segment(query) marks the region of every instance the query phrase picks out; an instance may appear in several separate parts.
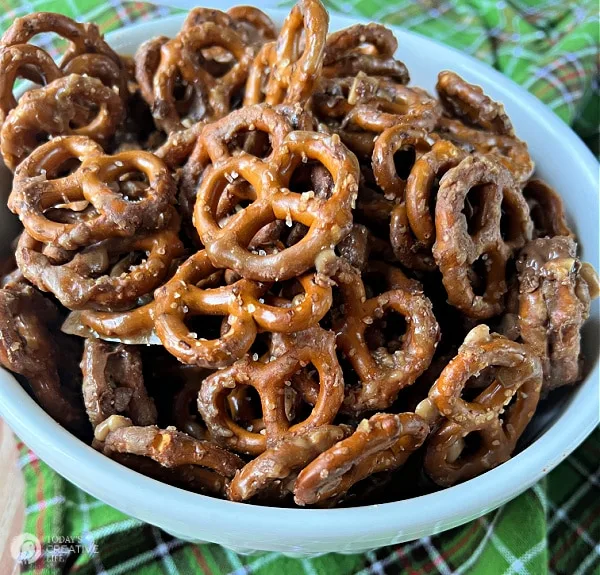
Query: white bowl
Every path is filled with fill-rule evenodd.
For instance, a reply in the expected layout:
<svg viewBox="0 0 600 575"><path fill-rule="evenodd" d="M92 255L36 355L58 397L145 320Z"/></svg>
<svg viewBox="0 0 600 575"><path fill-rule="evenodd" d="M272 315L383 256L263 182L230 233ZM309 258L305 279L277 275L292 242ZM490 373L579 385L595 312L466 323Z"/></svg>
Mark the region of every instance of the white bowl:
<svg viewBox="0 0 600 575"><path fill-rule="evenodd" d="M216 542L239 552L262 550L307 555L329 552L360 552L437 533L474 519L515 497L540 479L569 455L598 424L598 305L596 301L585 333L588 373L586 380L538 417L528 433L529 446L503 465L467 482L439 492L399 502L356 508L320 510L269 508L230 502L191 493L155 481L128 469L103 456L71 435L44 413L8 372L0 371L0 413L23 441L60 474L92 495L124 512L187 540ZM433 90L437 73L443 69L453 69L470 81L482 85L491 96L503 102L521 137L528 142L540 174L560 191L583 246L583 256L598 268L598 164L586 147L568 127L534 97L494 70L457 51L415 34L395 28L399 43L398 57L408 65L414 84ZM118 51L131 53L145 39L160 34L175 35L184 17L178 15L112 33L106 38ZM6 249L15 229L7 212L0 214L0 245ZM331 31L353 24L358 20L331 14ZM8 194L9 178L0 171L0 190ZM283 22L284 11L268 11L277 23ZM227 1L217 4L222 10L230 6Z"/></svg>

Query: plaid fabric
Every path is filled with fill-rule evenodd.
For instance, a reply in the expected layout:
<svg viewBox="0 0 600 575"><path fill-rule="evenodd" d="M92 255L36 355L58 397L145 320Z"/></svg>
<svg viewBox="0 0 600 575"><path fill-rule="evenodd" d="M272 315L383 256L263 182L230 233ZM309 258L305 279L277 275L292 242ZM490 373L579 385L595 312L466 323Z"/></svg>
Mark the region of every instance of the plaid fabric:
<svg viewBox="0 0 600 575"><path fill-rule="evenodd" d="M89 496L56 474L20 443L20 464L27 480L26 532L36 535L43 543L44 553L36 563L23 571L54 575L59 573L144 574L227 573L269 575L374 573L438 574L548 574L582 575L600 572L600 430L596 430L573 455L531 490L497 510L473 522L440 535L359 555L328 555L308 560L291 559L270 552L244 557L213 544L193 545L176 539L157 529L127 516ZM329 7L345 13L358 13L369 18L403 26L443 41L493 65L533 92L567 122L573 125L597 152L598 148L598 54L599 38L597 2L560 3L555 0L456 0L452 2L433 0L333 0ZM97 23L105 31L174 13L173 9L141 3L94 0L0 0L0 33L17 17L38 10L56 11ZM40 42L56 52L56 47L43 37Z"/></svg>

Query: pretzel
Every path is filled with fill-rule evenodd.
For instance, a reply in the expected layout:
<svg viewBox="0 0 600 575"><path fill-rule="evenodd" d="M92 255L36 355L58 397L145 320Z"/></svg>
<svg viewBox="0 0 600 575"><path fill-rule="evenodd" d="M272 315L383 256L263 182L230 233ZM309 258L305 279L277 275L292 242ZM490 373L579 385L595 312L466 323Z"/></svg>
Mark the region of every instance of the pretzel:
<svg viewBox="0 0 600 575"><path fill-rule="evenodd" d="M154 99L152 103L155 122L168 133L185 128L184 116L188 116L187 120L196 121L209 117L222 117L230 111L233 94L245 83L252 52L250 48L246 47L236 32L231 29L216 25L212 22L205 22L197 26L184 29L177 37L161 45L161 58L153 80ZM200 51L215 46L223 48L233 55L236 63L222 76L216 79L206 67L199 64L196 56ZM192 109L186 115L178 111L174 91L178 76L193 91L196 102L192 102Z"/></svg>
<svg viewBox="0 0 600 575"><path fill-rule="evenodd" d="M87 136L104 146L114 135L123 118L124 112L122 101L116 93L94 78L72 74L53 81L45 87L26 92L21 98L17 106L8 115L0 132L2 156L7 167L13 170L47 138L63 135L72 135Z"/></svg>
<svg viewBox="0 0 600 575"><path fill-rule="evenodd" d="M85 310L74 311L69 314L61 327L62 332L87 338L93 338L133 345L157 345L161 343L154 329L155 303L151 302L131 310L116 312Z"/></svg>
<svg viewBox="0 0 600 575"><path fill-rule="evenodd" d="M256 56L250 68L244 99L244 106L265 102L271 105L304 103L309 99L313 92L322 69L329 18L325 9L319 0L300 0L292 9L283 24L276 42L265 43ZM300 38L304 30L304 46L300 54Z"/></svg>
<svg viewBox="0 0 600 575"><path fill-rule="evenodd" d="M373 474L396 469L405 463L409 456L423 444L429 432L429 427L421 418L412 413L394 414L377 413L369 419L363 419L351 436L337 443L322 453L299 473L294 489L294 501L300 506L320 504L330 499L337 499L345 495L352 486Z"/></svg>
<svg viewBox="0 0 600 575"><path fill-rule="evenodd" d="M427 448L424 463L427 474L439 485L446 486L471 478L507 460L514 449L517 441L534 414L538 402L542 384L542 367L539 359L528 347L513 342L498 334L490 334L488 326L482 324L473 329L467 336L457 355L443 371L429 393L429 398L417 406L416 414L435 416L436 409L443 418L439 426L430 439ZM495 366L495 377L492 383L471 402L460 398L468 379L490 366ZM475 432L481 439L482 443L476 454L461 456L465 446L465 437Z"/></svg>
<svg viewBox="0 0 600 575"><path fill-rule="evenodd" d="M449 169L457 166L466 154L450 142L442 140L433 143L431 150L417 157L404 186L404 201L393 209L390 221L390 240L395 255L401 263L411 269L431 271L436 267L431 251L435 238L435 224L432 215L435 210L434 186ZM393 165L393 158L389 158L390 170ZM397 178L402 185L402 180ZM385 131L380 137L384 137Z"/></svg>
<svg viewBox="0 0 600 575"><path fill-rule="evenodd" d="M174 395L172 408L173 418L177 428L197 439L204 440L211 438L198 413L197 406L197 398L200 387L204 378L209 372L195 366L185 366L186 369L202 370L201 374L195 373L194 378L186 381L178 392Z"/></svg>
<svg viewBox="0 0 600 575"><path fill-rule="evenodd" d="M348 390L343 406L355 412L388 408L392 403L401 389L413 383L427 368L433 356L439 335L439 328L432 311L431 303L423 293L397 284L390 290L367 300L364 285L358 273L343 262L334 277L339 287L343 301L343 313L340 318L334 319L334 328L337 334L337 344L358 375L360 383L360 388ZM407 324L407 333L401 336L398 349L390 352L389 348L380 346L373 350L369 348L366 333L369 326L375 327L388 311L393 311L403 316Z"/></svg>
<svg viewBox="0 0 600 575"><path fill-rule="evenodd" d="M262 281L276 281L295 277L313 266L317 255L325 248L338 243L350 230L352 217L351 212L358 188L358 167L355 157L349 153L336 136L298 131L288 134L270 166L255 158L242 153L207 169L199 189L194 214L196 228L214 266L231 268L247 278ZM247 246L258 231L273 220L284 220L288 223L296 221L310 227L305 236L295 245L274 253L263 255L251 253ZM334 186L328 199L318 198L309 193L298 194L288 191L292 174L306 158L316 160L324 165L333 177ZM215 219L216 207L229 182L240 178L249 183L252 203L220 227Z"/></svg>
<svg viewBox="0 0 600 575"><path fill-rule="evenodd" d="M63 74L66 75L74 74L82 76L90 76L98 79L107 87L117 91L123 101L126 102L129 96L128 83L130 77L124 66L119 58L115 59L106 55L91 53L89 54L82 54L71 59L63 68Z"/></svg>
<svg viewBox="0 0 600 575"><path fill-rule="evenodd" d="M576 244L572 237L558 236L553 238L537 239L526 244L516 261L519 280L519 293L518 322L520 335L523 341L541 358L544 370L544 393L561 386L574 384L582 377L582 364L580 354L581 328L589 315L590 301L598 295L598 277L589 264L582 264L576 254Z"/></svg>
<svg viewBox="0 0 600 575"><path fill-rule="evenodd" d="M481 87L468 83L456 73L447 70L439 73L436 88L440 99L445 109L451 116L496 134L514 137L514 130L511 122L504 110L504 106L485 95Z"/></svg>
<svg viewBox="0 0 600 575"><path fill-rule="evenodd" d="M238 32L247 44L254 45L259 45L275 39L277 35L276 27L270 17L258 8L250 6L235 6L227 10L227 15L231 17Z"/></svg>
<svg viewBox="0 0 600 575"><path fill-rule="evenodd" d="M467 126L458 120L442 117L438 121L437 130L443 138L448 139L470 151L476 151L481 154L489 154L506 167L520 183L527 182L535 170L535 164L528 151L527 144L515 137L493 133Z"/></svg>
<svg viewBox="0 0 600 575"><path fill-rule="evenodd" d="M17 44L25 44L38 34L47 33L55 33L69 42L67 49L64 53L60 66L62 68L79 55L86 54L99 54L110 58L120 65L121 63L119 57L104 40L97 25L93 23L78 23L64 15L47 12L36 12L14 20L13 24L8 28L0 40L0 46L13 46Z"/></svg>
<svg viewBox="0 0 600 575"><path fill-rule="evenodd" d="M110 431L103 439L103 452L112 458L117 454L128 454L141 456L149 458L166 468L177 469L186 466L202 467L215 472L225 479L229 479L234 476L236 470L242 468L244 464L243 460L236 455L221 448L210 441L195 439L171 427L160 429L155 426L133 426L130 420L125 419L122 426ZM211 473L205 478L215 481Z"/></svg>
<svg viewBox="0 0 600 575"><path fill-rule="evenodd" d="M155 97L154 90L154 79L160 63L161 57L161 49L170 39L166 36L160 35L149 39L142 43L136 51L134 56L135 72L135 78L143 98L151 107L154 102Z"/></svg>
<svg viewBox="0 0 600 575"><path fill-rule="evenodd" d="M531 217L534 223L534 237L543 237L566 236L575 237L569 226L565 216L563 203L561 197L557 192L541 179L531 179L525 185L522 191L529 207Z"/></svg>
<svg viewBox="0 0 600 575"><path fill-rule="evenodd" d="M138 299L150 293L161 284L169 269L172 260L181 254L182 247L175 228L162 230L133 238L115 238L96 243L76 253L66 253L66 259L56 259L55 254L46 254L43 245L24 232L19 241L16 254L17 262L25 277L41 290L52 292L67 309L92 309L100 311L116 311L133 307ZM146 252L145 259L137 264L130 256L135 252ZM113 265L116 258L117 264Z"/></svg>
<svg viewBox="0 0 600 575"><path fill-rule="evenodd" d="M13 189L8 202L9 208L19 216L25 227L36 240L72 249L111 237L131 237L136 231L158 229L168 223L167 208L174 202L175 184L164 164L148 152L136 151L124 152L111 156L104 156L100 147L89 139L79 136L56 138L36 149L16 170ZM77 217L73 221L61 222L48 218L49 207L76 203L86 200L94 209L85 217ZM148 185L134 182L121 184L124 193L119 193L118 187L124 176L130 173L142 173L148 180ZM82 162L82 166L71 174L61 177L61 172L73 159Z"/></svg>
<svg viewBox="0 0 600 575"><path fill-rule="evenodd" d="M195 285L208 278L216 271L209 259L206 251L200 251L184 262L172 279L155 293L156 303L155 330L165 348L182 362L209 368L216 368L229 365L244 355L250 348L256 336L257 327L250 312L244 304L242 296L247 292L262 295L263 287L247 280L240 280L233 285L212 288L200 287ZM184 320L188 315L226 315L224 330L218 339L208 340L197 334L192 333L186 326Z"/></svg>
<svg viewBox="0 0 600 575"><path fill-rule="evenodd" d="M351 429L346 426L323 425L319 427L288 435L284 437L272 447L263 452L237 472L229 485L228 496L232 501L242 501L250 499L261 493L269 490L278 485L282 486L286 491L290 492L297 472L301 470L322 453L349 435Z"/></svg>
<svg viewBox="0 0 600 575"><path fill-rule="evenodd" d="M83 375L82 391L87 413L93 428L113 414L126 414L137 425L143 426L156 424L157 412L153 400L149 397L145 388L140 353L135 348L122 345L115 345L87 338L84 344L84 351L81 367Z"/></svg>
<svg viewBox="0 0 600 575"><path fill-rule="evenodd" d="M0 47L0 68L4 72L0 77L0 126L1 126L9 112L17 106L17 101L13 93L15 83L19 77L47 84L60 77L62 73L48 54L38 47L23 44L9 47Z"/></svg>
<svg viewBox="0 0 600 575"><path fill-rule="evenodd" d="M368 24L358 24L328 35L324 59L323 76L327 78L337 78L352 77L361 72L373 76L383 76L405 85L410 81L408 71L403 63L392 58L397 49L397 41L392 31L379 24L372 23Z"/></svg>
<svg viewBox="0 0 600 575"><path fill-rule="evenodd" d="M335 336L330 332L315 327L295 335L296 345L271 362L253 361L247 357L228 367L217 372L204 380L198 398L198 408L215 441L238 452L256 455L273 446L275 442L288 434L308 430L332 422L342 404L344 392L343 378L335 353ZM310 363L315 367L319 374L320 390L319 395L310 415L302 421L296 423L290 422L286 416L284 393L287 383L298 371ZM260 396L265 429L263 433L250 432L238 425L227 412L224 401L232 389L241 385L253 387Z"/></svg>
<svg viewBox="0 0 600 575"><path fill-rule="evenodd" d="M36 399L47 412L59 423L69 429L76 431L82 430L85 420L85 415L73 390L69 388L65 375L59 371L59 355L72 349L61 349L60 344L65 342L50 330L58 322L58 309L30 286L20 284L17 289L0 289L0 364L12 371L26 377Z"/></svg>
<svg viewBox="0 0 600 575"><path fill-rule="evenodd" d="M503 309L503 297L506 292L506 263L513 255L515 250L523 246L531 237L533 227L524 198L508 171L493 159L482 156L469 156L445 174L440 182L435 213L436 241L433 247L433 254L443 276L442 280L448 294L448 301L469 317L483 319L499 314ZM485 290L482 295L476 294L470 279L472 267L478 259L485 264ZM477 199L479 203L469 221L462 212L469 191L476 187L481 190Z"/></svg>

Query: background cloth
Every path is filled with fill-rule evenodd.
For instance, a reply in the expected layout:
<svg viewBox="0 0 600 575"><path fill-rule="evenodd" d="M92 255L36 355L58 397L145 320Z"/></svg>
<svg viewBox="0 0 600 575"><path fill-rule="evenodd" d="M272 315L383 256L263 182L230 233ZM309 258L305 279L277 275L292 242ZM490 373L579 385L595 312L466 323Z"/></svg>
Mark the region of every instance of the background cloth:
<svg viewBox="0 0 600 575"><path fill-rule="evenodd" d="M600 573L600 430L596 430L577 451L533 488L497 510L473 522L432 537L357 555L327 555L312 559L292 559L270 552L245 557L213 544L194 545L178 540L154 527L127 516L84 493L51 470L20 442L20 463L27 481L25 531L36 535L44 543L50 543L53 537L74 537L98 553L59 553L49 550L25 572L50 574L71 573L112 575L127 574L187 574L330 575L407 573L411 575L468 573L478 575L517 574L554 574L577 575ZM533 93L576 130L597 154L600 99L598 5L596 1L526 0L337 0L327 2L330 9L402 26L454 46L499 69ZM115 0L0 0L0 33L17 17L36 11L57 11L84 21L95 21L104 32L145 20L163 17L177 10L156 5ZM56 56L58 45L43 37L39 43Z"/></svg>

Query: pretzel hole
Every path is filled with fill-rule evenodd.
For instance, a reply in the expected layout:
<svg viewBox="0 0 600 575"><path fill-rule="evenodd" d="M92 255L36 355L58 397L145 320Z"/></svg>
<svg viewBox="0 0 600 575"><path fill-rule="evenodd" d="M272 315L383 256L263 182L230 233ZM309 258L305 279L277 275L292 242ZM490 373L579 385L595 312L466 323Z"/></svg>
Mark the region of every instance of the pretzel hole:
<svg viewBox="0 0 600 575"><path fill-rule="evenodd" d="M471 376L465 383L462 395L463 399L470 401L476 397L480 393L482 389L486 388L494 382L496 378L496 367L492 365L486 367L477 374Z"/></svg>
<svg viewBox="0 0 600 575"><path fill-rule="evenodd" d="M300 194L304 194L307 200L312 196L323 199L328 199L331 195L334 184L333 177L327 168L319 162L310 160L304 155L302 160L294 170L289 181L289 189L294 192Z"/></svg>
<svg viewBox="0 0 600 575"><path fill-rule="evenodd" d="M507 201L503 200L501 207L500 232L503 240L508 241L517 241L522 234L522 230L520 224L522 220L522 216L520 216L520 211L517 209Z"/></svg>
<svg viewBox="0 0 600 575"><path fill-rule="evenodd" d="M404 146L395 152L393 157L394 161L395 170L399 178L403 180L407 180L409 176L416 159L416 152L414 146Z"/></svg>
<svg viewBox="0 0 600 575"><path fill-rule="evenodd" d="M138 266L145 263L147 258L146 252L140 251L136 251L127 254L116 261L112 266L109 273L110 276L117 277L122 275L131 273Z"/></svg>
<svg viewBox="0 0 600 575"><path fill-rule="evenodd" d="M77 130L92 124L104 108L104 106L99 106L88 99L83 99L81 96L74 98L73 105L73 116L69 122L69 128L72 130Z"/></svg>
<svg viewBox="0 0 600 575"><path fill-rule="evenodd" d="M238 385L227 397L226 408L231 419L241 426L252 432L259 432L263 426L262 421L263 414L261 400L259 394L252 386L244 385Z"/></svg>
<svg viewBox="0 0 600 575"><path fill-rule="evenodd" d="M363 321L371 319L372 323L368 325L365 330L364 337L368 348L372 353L387 350L388 353L392 354L401 349L403 344L403 339L407 329L408 325L405 317L391 309L387 309L382 317L377 319L369 318L362 319Z"/></svg>
<svg viewBox="0 0 600 575"><path fill-rule="evenodd" d="M122 195L125 200L134 203L138 202L147 197L150 184L148 177L142 172L132 171L121 174L117 179L118 180L109 183L109 187L116 193Z"/></svg>
<svg viewBox="0 0 600 575"><path fill-rule="evenodd" d="M226 316L212 315L205 315L196 313L191 309L184 319L184 325L188 328L190 336L195 339L217 340L229 331L230 327Z"/></svg>
<svg viewBox="0 0 600 575"><path fill-rule="evenodd" d="M463 461L465 461L477 456L478 453L482 450L484 445L482 436L478 431L474 431L457 441L454 445L449 448L448 455L448 462L451 463L459 464Z"/></svg>
<svg viewBox="0 0 600 575"><path fill-rule="evenodd" d="M256 157L263 159L269 156L273 151L271 134L260 130L239 130L232 139L226 142L228 151L231 156L236 155L243 151Z"/></svg>
<svg viewBox="0 0 600 575"><path fill-rule="evenodd" d="M465 217L467 222L467 230L469 235L472 236L481 229L482 223L483 206L485 192L488 186L484 185L479 185L471 188L466 196L462 213Z"/></svg>
<svg viewBox="0 0 600 575"><path fill-rule="evenodd" d="M470 283L473 293L477 296L482 296L485 294L487 287L487 278L491 261L487 254L482 254L472 265L468 273Z"/></svg>

